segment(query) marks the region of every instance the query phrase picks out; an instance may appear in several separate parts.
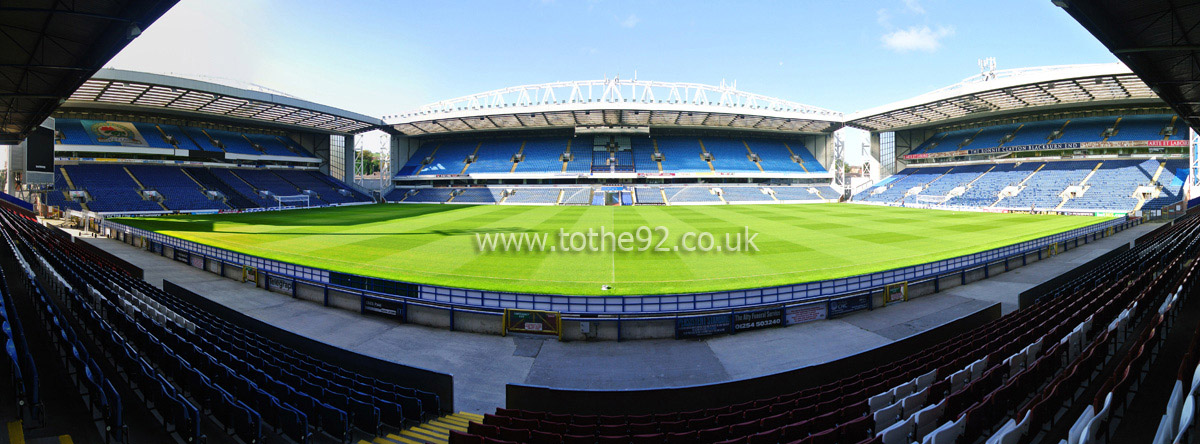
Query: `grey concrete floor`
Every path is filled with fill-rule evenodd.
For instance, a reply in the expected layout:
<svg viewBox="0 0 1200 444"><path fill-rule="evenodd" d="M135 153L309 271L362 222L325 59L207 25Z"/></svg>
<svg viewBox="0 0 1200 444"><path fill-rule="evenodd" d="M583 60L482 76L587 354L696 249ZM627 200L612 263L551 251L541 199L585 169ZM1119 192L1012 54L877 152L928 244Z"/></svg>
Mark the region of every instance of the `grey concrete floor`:
<svg viewBox="0 0 1200 444"><path fill-rule="evenodd" d="M1017 308L1017 294L1132 240L1158 225L1142 225L1037 263L970 284L879 309L854 314L837 319L699 340L644 340L619 342L563 342L532 338L465 333L395 322L298 300L214 275L110 239L84 239L144 269L146 280L160 287L164 278L243 313L289 331L373 357L452 374L454 378L456 410L485 414L505 405L505 383L515 383L589 389L626 389L711 383L751 377L822 363L868 350L965 316L999 301L1005 314Z"/></svg>

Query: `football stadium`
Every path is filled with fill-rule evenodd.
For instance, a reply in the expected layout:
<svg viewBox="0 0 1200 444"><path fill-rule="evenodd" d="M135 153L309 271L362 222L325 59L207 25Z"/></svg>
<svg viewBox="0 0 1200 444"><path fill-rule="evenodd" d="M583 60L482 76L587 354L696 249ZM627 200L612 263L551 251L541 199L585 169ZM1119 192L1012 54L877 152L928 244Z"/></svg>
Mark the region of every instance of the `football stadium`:
<svg viewBox="0 0 1200 444"><path fill-rule="evenodd" d="M1092 59L1039 48L1064 63L998 69L994 58L978 59L979 73L953 83L933 60L911 85L874 75L871 88L818 85L827 109L722 81L706 83L618 76L550 82L532 67L448 65L441 55L402 56L411 72L356 71L391 83L414 105L385 114L362 111L394 97L356 97L374 87L341 82L315 63L276 78L318 101L223 75L240 70L232 43L257 37L194 32L215 4L154 0L71 3L29 0L0 4L0 170L0 318L5 345L1 440L12 443L703 444L1196 443L1200 395L1200 305L1189 301L1200 260L1200 105L1200 6L1160 0L1044 1L1025 5L1031 21L1057 20L1054 31L1079 36L1104 56ZM898 17L933 15L914 0L873 11L893 50L907 37L936 40L898 53L932 58L941 38L973 39L970 29L896 28ZM171 67L161 48L193 48L210 41L220 62L192 52L201 73L129 68L136 56ZM321 8L296 3L298 12L243 22L262 28L261 54L281 51L270 29L295 28ZM612 56L592 47L554 55L566 65ZM333 33L312 51L337 48L356 55L358 40ZM823 14L830 5L778 6L780 14ZM413 22L388 28L419 42L428 39ZM725 66L774 80L774 58L763 67ZM646 27L630 14L611 38ZM820 49L784 48L816 66ZM546 3L509 9L583 6ZM655 50L654 58L688 57Z"/></svg>

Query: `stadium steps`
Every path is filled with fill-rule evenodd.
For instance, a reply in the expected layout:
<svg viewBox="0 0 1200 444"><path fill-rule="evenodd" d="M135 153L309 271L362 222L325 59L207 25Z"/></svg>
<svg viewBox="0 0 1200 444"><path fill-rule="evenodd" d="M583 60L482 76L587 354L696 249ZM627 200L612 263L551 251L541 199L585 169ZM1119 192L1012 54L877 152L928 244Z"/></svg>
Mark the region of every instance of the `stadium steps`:
<svg viewBox="0 0 1200 444"><path fill-rule="evenodd" d="M1020 182L1016 186L1019 188L1023 189L1025 185L1035 174L1043 169L1047 164L1043 163L1036 169L1027 176ZM1000 203L1004 199L998 196L996 201L992 203L989 207L994 207Z"/></svg>
<svg viewBox="0 0 1200 444"><path fill-rule="evenodd" d="M425 443L436 444L447 444L449 437L449 431L466 432L470 423L480 423L483 419L482 415L463 412L444 416L404 430L397 434L389 434L375 438L371 441L359 440L357 444L421 444Z"/></svg>
<svg viewBox="0 0 1200 444"><path fill-rule="evenodd" d="M662 196L664 204L669 206L669 202L665 193L665 189L660 188L659 191ZM661 164L660 167L661 169Z"/></svg>
<svg viewBox="0 0 1200 444"><path fill-rule="evenodd" d="M219 149L224 153L228 153L227 152L223 145L217 145L214 138L203 129L199 130L209 141L210 145Z"/></svg>
<svg viewBox="0 0 1200 444"><path fill-rule="evenodd" d="M129 176L133 180L140 190L144 190L146 188L139 179L126 167L121 167ZM160 201L155 202L163 211L171 211Z"/></svg>
<svg viewBox="0 0 1200 444"><path fill-rule="evenodd" d="M526 141L522 141L520 147L518 151L517 156L521 156L523 155L523 151L526 144ZM516 168L518 164L518 162L513 162L509 172L514 173Z"/></svg>
<svg viewBox="0 0 1200 444"><path fill-rule="evenodd" d="M58 168L58 169L61 173L69 188L74 190L76 188L72 180L67 172L65 168Z"/></svg>
<svg viewBox="0 0 1200 444"><path fill-rule="evenodd" d="M1097 163L1097 164L1089 174L1082 180L1078 186L1086 191L1086 184L1095 173L1100 169L1104 162L1102 161ZM1071 197L1063 197L1063 199L1058 206L1054 207L1056 211L1060 209L1070 201Z"/></svg>
<svg viewBox="0 0 1200 444"><path fill-rule="evenodd" d="M251 140L243 133L237 134L250 145L250 147L257 151L261 154L265 155L266 154L263 150L258 147L262 146Z"/></svg>
<svg viewBox="0 0 1200 444"><path fill-rule="evenodd" d="M478 157L478 152L483 142L478 142L474 150L471 155L471 158L478 160L477 155ZM467 170L473 162L471 163L466 163L460 173L460 174L465 175Z"/></svg>
<svg viewBox="0 0 1200 444"><path fill-rule="evenodd" d="M153 124L154 128L158 131L163 140L167 142L171 145L176 149L180 149L178 140L173 138L169 138L166 132L161 128L159 124ZM174 141L172 144L172 139Z"/></svg>
<svg viewBox="0 0 1200 444"><path fill-rule="evenodd" d="M565 191L560 189L558 196L555 203L557 205L561 204Z"/></svg>
<svg viewBox="0 0 1200 444"><path fill-rule="evenodd" d="M964 185L964 188L968 189L972 187L976 182L987 174L995 169L997 165L992 165L989 169L979 175L974 179Z"/></svg>
<svg viewBox="0 0 1200 444"><path fill-rule="evenodd" d="M234 169L229 169L229 173L240 180L257 193L261 191L248 181L240 176Z"/></svg>
<svg viewBox="0 0 1200 444"><path fill-rule="evenodd" d="M697 139L699 143L701 149L701 153L704 154L709 154L705 148L702 139ZM710 171L715 172L715 168L712 164L711 160L707 160L709 161L705 161L710 169Z"/></svg>
<svg viewBox="0 0 1200 444"><path fill-rule="evenodd" d="M717 196L723 204L728 204L728 200L727 202L723 195L725 193L715 193L711 187L710 189L710 193L716 194Z"/></svg>
<svg viewBox="0 0 1200 444"><path fill-rule="evenodd" d="M1151 184L1157 184L1159 178L1164 170L1166 166L1166 162L1160 162L1159 166L1150 181ZM1132 211L1135 212L1140 211L1141 209L1148 200L1143 198L1140 194L1135 196L1138 200L1137 204ZM1161 186L1157 187L1161 190Z"/></svg>
<svg viewBox="0 0 1200 444"><path fill-rule="evenodd" d="M750 148L745 140L741 140L746 149L748 154L748 159L752 159L754 154ZM761 172L765 172L761 165L759 161L752 161Z"/></svg>
<svg viewBox="0 0 1200 444"><path fill-rule="evenodd" d="M1057 131L1060 135L1064 133L1065 131L1067 126L1071 121L1072 120L1068 119L1061 125ZM1053 141L1055 139L1048 136L1046 142L1049 143Z"/></svg>
<svg viewBox="0 0 1200 444"><path fill-rule="evenodd" d="M786 142L782 143L792 157L798 157ZM809 172L809 171L806 167L803 162L798 162L801 167L805 172Z"/></svg>
<svg viewBox="0 0 1200 444"><path fill-rule="evenodd" d="M1173 115L1172 117L1169 125L1173 127L1175 126L1178 118L1178 115ZM1163 135L1163 139L1161 140L1169 140L1171 136L1167 135Z"/></svg>
<svg viewBox="0 0 1200 444"><path fill-rule="evenodd" d="M123 170L130 176L140 189L145 189L144 185L143 185L137 177L127 168L129 167L122 167Z"/></svg>
<svg viewBox="0 0 1200 444"><path fill-rule="evenodd" d="M568 138L565 153L569 155L571 151L571 148L572 140ZM568 161L564 161L563 163L562 161L562 167L561 172L565 173L569 162ZM561 192L560 194L560 202L561 200Z"/></svg>
<svg viewBox="0 0 1200 444"><path fill-rule="evenodd" d="M287 143L278 136L273 137L284 147L295 154L302 156L307 156L307 153L300 153L295 150L291 145L292 144Z"/></svg>
<svg viewBox="0 0 1200 444"><path fill-rule="evenodd" d="M655 154L661 155L657 143L657 139L651 139L653 146ZM661 173L663 172L662 161L656 161L658 172ZM665 193L664 195L664 203L665 201Z"/></svg>
<svg viewBox="0 0 1200 444"><path fill-rule="evenodd" d="M1114 130L1112 134L1101 139L1101 141L1108 141L1109 138L1118 134L1120 130L1119 125L1123 117L1117 117L1116 121L1113 124L1113 128Z"/></svg>

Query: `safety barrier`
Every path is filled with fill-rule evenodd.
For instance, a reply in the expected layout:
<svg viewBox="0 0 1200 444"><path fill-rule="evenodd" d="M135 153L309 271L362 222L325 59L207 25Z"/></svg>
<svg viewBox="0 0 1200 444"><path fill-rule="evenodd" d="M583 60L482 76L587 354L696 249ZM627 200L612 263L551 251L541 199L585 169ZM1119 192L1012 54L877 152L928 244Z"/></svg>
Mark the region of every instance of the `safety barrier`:
<svg viewBox="0 0 1200 444"><path fill-rule="evenodd" d="M297 265L226 250L104 220L100 226L105 235L148 250L226 277L245 274L243 270L254 270L254 281L264 289L355 311L392 317L398 320L455 329L500 333L500 326L456 325L465 319L500 318L504 309L536 310L562 313L565 323L615 323L615 332L607 334L618 339L630 336L622 328L622 322L660 322L671 334L656 334L652 337L679 337L736 332L739 321L755 317L745 313L771 311L753 320L754 327L792 324L875 308L874 294L882 294L889 285L905 283L925 294L940 291L950 278L960 285L1010 269L1010 263L1025 264L1029 259L1038 260L1140 224L1141 220L1119 218L1013 245L929 263L836 279L733 291L664 295L622 296L574 296L484 291L386 280ZM438 320L430 312L449 312Z"/></svg>

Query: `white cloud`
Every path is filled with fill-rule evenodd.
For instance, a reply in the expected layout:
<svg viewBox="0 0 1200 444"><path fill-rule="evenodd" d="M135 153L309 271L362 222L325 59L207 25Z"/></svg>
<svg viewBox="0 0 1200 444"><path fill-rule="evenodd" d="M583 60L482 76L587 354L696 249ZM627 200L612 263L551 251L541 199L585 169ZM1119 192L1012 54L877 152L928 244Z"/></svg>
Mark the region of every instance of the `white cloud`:
<svg viewBox="0 0 1200 444"><path fill-rule="evenodd" d="M941 40L954 34L954 27L939 26L935 29L925 26L915 27L893 31L882 36L883 45L890 49L901 52L918 51L933 52L941 47Z"/></svg>
<svg viewBox="0 0 1200 444"><path fill-rule="evenodd" d="M919 14L925 14L925 10L919 2L919 0L904 0L905 6L909 11Z"/></svg>
<svg viewBox="0 0 1200 444"><path fill-rule="evenodd" d="M876 14L877 16L877 23L882 26L886 28L891 28L891 18L890 14L887 9L879 9Z"/></svg>
<svg viewBox="0 0 1200 444"><path fill-rule="evenodd" d="M632 28L636 26L640 22L640 18L635 14L631 14L623 20L620 21L620 26L627 28Z"/></svg>

